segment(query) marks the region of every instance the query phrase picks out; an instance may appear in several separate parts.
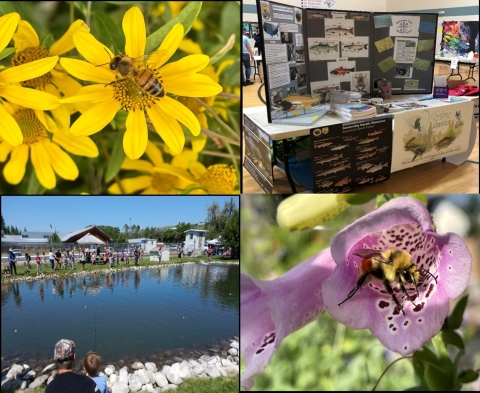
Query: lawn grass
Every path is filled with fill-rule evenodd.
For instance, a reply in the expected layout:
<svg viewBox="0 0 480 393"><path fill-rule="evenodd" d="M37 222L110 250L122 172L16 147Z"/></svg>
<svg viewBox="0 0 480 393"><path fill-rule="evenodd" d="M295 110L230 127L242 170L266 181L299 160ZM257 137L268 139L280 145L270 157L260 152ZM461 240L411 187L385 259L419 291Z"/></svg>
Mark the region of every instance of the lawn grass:
<svg viewBox="0 0 480 393"><path fill-rule="evenodd" d="M68 276L73 273L77 273L83 271L87 273L99 270L109 269L109 265L105 263L85 264L85 267L82 271L82 265L76 260L74 265L75 269L72 271L69 263L64 271L63 267L58 270L52 270L50 263L44 264L42 263L41 273L47 277L52 275L56 275L56 277ZM17 274L8 276L6 278L2 268L1 277L2 281L19 278L36 277L37 273L36 263L32 260L30 263L31 268L28 273L25 273L25 266L17 264L16 268ZM208 256L195 258L191 257L182 257L181 263L193 262L198 263L202 260L207 262ZM139 266L157 266L159 265L158 261L150 261L149 257L145 257L139 261ZM129 265L125 265L125 263L118 265L116 261L112 269L124 269L125 267L134 266L134 260L132 257ZM162 262L161 266L166 266L179 263L176 255L167 262ZM234 260L226 259L220 256L221 257L212 257L212 262L235 262Z"/></svg>

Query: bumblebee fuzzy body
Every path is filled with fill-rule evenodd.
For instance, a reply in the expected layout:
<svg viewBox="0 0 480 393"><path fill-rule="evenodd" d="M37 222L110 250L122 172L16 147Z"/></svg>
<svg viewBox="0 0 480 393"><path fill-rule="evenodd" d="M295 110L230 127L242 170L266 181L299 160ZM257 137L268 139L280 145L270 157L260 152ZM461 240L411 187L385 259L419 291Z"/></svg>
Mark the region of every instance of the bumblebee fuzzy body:
<svg viewBox="0 0 480 393"><path fill-rule="evenodd" d="M156 97L164 97L164 90L162 84L148 68L137 70L134 64L134 59L127 56L118 55L111 59L109 66L110 70L114 71L118 71L123 78L131 77L139 89L148 93Z"/></svg>
<svg viewBox="0 0 480 393"><path fill-rule="evenodd" d="M387 291L392 297L398 309L400 309L404 315L403 307L398 300L392 288L392 282L397 281L399 287L409 300L414 304L405 287L406 284L411 284L415 286L417 297L419 296L417 284L420 279L420 272L416 265L412 263L411 257L409 253L403 250L397 249L389 249L384 251L367 249L357 249L352 254L363 258L360 264L360 277L355 288L349 293L346 299L339 303L339 306L351 298L364 283L367 278L371 276L382 281ZM427 270L426 272L433 277Z"/></svg>

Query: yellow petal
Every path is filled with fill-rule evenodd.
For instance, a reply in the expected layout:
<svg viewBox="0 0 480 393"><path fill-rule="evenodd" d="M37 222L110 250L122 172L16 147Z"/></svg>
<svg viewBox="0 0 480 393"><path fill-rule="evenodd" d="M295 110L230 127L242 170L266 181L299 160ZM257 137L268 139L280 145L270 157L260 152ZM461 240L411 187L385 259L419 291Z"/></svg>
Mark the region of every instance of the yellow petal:
<svg viewBox="0 0 480 393"><path fill-rule="evenodd" d="M50 55L60 55L65 53L69 51L75 47L73 39L73 33L81 29L84 31L88 32L89 28L83 20L77 20L73 23L72 23L64 35L57 41L52 45L49 51Z"/></svg>
<svg viewBox="0 0 480 393"><path fill-rule="evenodd" d="M56 108L61 104L58 101L57 97L47 93L33 89L12 85L5 85L0 90L0 94L9 101L21 106L33 109L48 110Z"/></svg>
<svg viewBox="0 0 480 393"><path fill-rule="evenodd" d="M130 194L148 187L151 185L152 177L150 176L140 176L121 180L121 185L123 190L125 194ZM114 194L120 194L122 193L121 189L117 183L115 183L108 188L108 192Z"/></svg>
<svg viewBox="0 0 480 393"><path fill-rule="evenodd" d="M6 161L8 156L13 149L14 149L14 147L6 142L2 142L1 144L0 142L0 162L4 162Z"/></svg>
<svg viewBox="0 0 480 393"><path fill-rule="evenodd" d="M109 64L113 55L109 49L95 38L92 34L82 29L77 29L73 34L73 40L77 49L84 58L89 62L95 66L102 64ZM105 70L109 70L106 67Z"/></svg>
<svg viewBox="0 0 480 393"><path fill-rule="evenodd" d="M42 110L34 110L35 114L36 117L49 132L56 132L58 129L58 127L54 120Z"/></svg>
<svg viewBox="0 0 480 393"><path fill-rule="evenodd" d="M27 162L29 149L27 145L22 144L13 149L10 159L6 165L4 169L4 175L5 179L8 183L16 185L20 183L24 176Z"/></svg>
<svg viewBox="0 0 480 393"><path fill-rule="evenodd" d="M11 146L17 146L23 143L23 135L18 124L12 116L7 112L2 104L0 104L0 137Z"/></svg>
<svg viewBox="0 0 480 393"><path fill-rule="evenodd" d="M196 136L200 134L201 129L200 124L197 118L186 106L179 102L165 95L161 100L161 108L164 112L169 114L183 124Z"/></svg>
<svg viewBox="0 0 480 393"><path fill-rule="evenodd" d="M74 95L70 97L60 99L59 102L63 104L66 103L71 103L82 102L86 101L96 103L102 102L112 98L114 94L113 86L106 86L101 84L92 85L83 87Z"/></svg>
<svg viewBox="0 0 480 393"><path fill-rule="evenodd" d="M133 6L125 13L122 24L126 42L125 45L125 54L133 58L136 58L144 55L146 40L146 29L143 15L139 8L135 6Z"/></svg>
<svg viewBox="0 0 480 393"><path fill-rule="evenodd" d="M114 117L116 113L120 110L121 106L115 99L112 98L108 100L96 105L88 110L77 119L70 129L69 134L77 136L81 135L86 136L91 135L103 129Z"/></svg>
<svg viewBox="0 0 480 393"><path fill-rule="evenodd" d="M0 52L2 52L11 40L14 33L20 20L20 15L15 12L10 13L0 17Z"/></svg>
<svg viewBox="0 0 480 393"><path fill-rule="evenodd" d="M171 31L167 35L155 55L151 57L146 63L154 69L160 67L168 61L178 48L184 36L184 29L182 24L180 23L174 25Z"/></svg>
<svg viewBox="0 0 480 393"><path fill-rule="evenodd" d="M223 90L222 86L214 82L210 77L199 74L190 74L192 75L183 76L175 79L172 75L162 79L162 82L166 91L172 94L188 97L206 97L219 94Z"/></svg>
<svg viewBox="0 0 480 393"><path fill-rule="evenodd" d="M191 184L191 183L195 183L196 181L185 169L181 168L175 167L169 164L163 164L163 165L159 167L155 167L153 170L154 172L163 173L174 175L186 181Z"/></svg>
<svg viewBox="0 0 480 393"><path fill-rule="evenodd" d="M150 160L154 165L154 166L158 166L162 164L164 162L162 154L160 150L155 144L150 141L148 141L147 146L145 153L146 153Z"/></svg>
<svg viewBox="0 0 480 393"><path fill-rule="evenodd" d="M185 149L178 155L173 157L171 163L174 167L182 168L186 170L189 166L191 161L195 162L196 161L198 160L198 154L195 152L189 149Z"/></svg>
<svg viewBox="0 0 480 393"><path fill-rule="evenodd" d="M166 114L159 107L155 105L150 108L147 108L148 115L157 132L174 154L179 154L183 149L185 141L185 136L177 120Z"/></svg>
<svg viewBox="0 0 480 393"><path fill-rule="evenodd" d="M96 67L93 65L84 61L73 59L65 58L61 58L60 63L65 69L69 73L75 77L79 79L93 82L102 83L109 83L115 80L115 75L110 71L104 68L100 67Z"/></svg>
<svg viewBox="0 0 480 393"><path fill-rule="evenodd" d="M234 59L229 59L221 62L216 72L217 76L218 76L222 73L225 68L233 64L234 63Z"/></svg>
<svg viewBox="0 0 480 393"><path fill-rule="evenodd" d="M197 114L197 118L201 126L202 127L208 129L208 121L206 116L204 112L201 112Z"/></svg>
<svg viewBox="0 0 480 393"><path fill-rule="evenodd" d="M198 153L199 152L200 152L204 149L208 139L206 135L202 134L199 135L199 136L191 141L192 145L192 150Z"/></svg>
<svg viewBox="0 0 480 393"><path fill-rule="evenodd" d="M13 36L13 38L17 52L25 49L28 47L38 47L40 44L38 36L36 32L29 22L25 20L19 21L17 32Z"/></svg>
<svg viewBox="0 0 480 393"><path fill-rule="evenodd" d="M35 78L43 75L50 71L58 62L58 56L52 56L27 63L17 66L11 67L0 73L0 82L9 83L14 83L23 81Z"/></svg>
<svg viewBox="0 0 480 393"><path fill-rule="evenodd" d="M123 145L125 153L129 158L133 160L137 159L145 152L148 139L148 133L144 111L142 110L135 110L133 111L129 111L126 121L126 131L123 140Z"/></svg>
<svg viewBox="0 0 480 393"><path fill-rule="evenodd" d="M47 151L50 156L50 160L53 168L56 173L61 177L66 180L74 180L78 177L79 173L78 169L75 163L69 155L63 151L60 147L53 143L44 143L43 145Z"/></svg>
<svg viewBox="0 0 480 393"><path fill-rule="evenodd" d="M179 49L188 54L201 54L203 53L201 48L199 44L193 41L189 38L188 37L184 37L178 49Z"/></svg>
<svg viewBox="0 0 480 393"><path fill-rule="evenodd" d="M194 73L202 70L208 65L209 61L209 57L205 55L201 54L196 54L187 56L178 61L167 64L162 67L159 72L163 79L168 77L175 78Z"/></svg>
<svg viewBox="0 0 480 393"><path fill-rule="evenodd" d="M67 151L75 155L89 157L93 158L98 156L99 154L98 148L91 138L87 136L75 136L67 134L63 132L58 132L53 135L53 142L56 143L62 147Z"/></svg>
<svg viewBox="0 0 480 393"><path fill-rule="evenodd" d="M70 113L66 106L67 105L60 105L58 108L51 110L54 120L55 118L54 124L56 128L62 132L67 133L70 127ZM51 133L55 132L55 130L52 130L52 125L48 123L46 127Z"/></svg>
<svg viewBox="0 0 480 393"><path fill-rule="evenodd" d="M127 156L121 166L121 169L128 170L133 170L151 173L152 171L153 166L150 162L143 160L131 160Z"/></svg>
<svg viewBox="0 0 480 393"><path fill-rule="evenodd" d="M201 163L197 161L198 162L190 162L189 166L189 170L193 175L197 179L204 175L207 171L206 167Z"/></svg>
<svg viewBox="0 0 480 393"><path fill-rule="evenodd" d="M51 189L55 188L56 184L56 180L55 173L50 162L50 157L44 144L51 143L49 140L44 140L44 142L35 143L30 145L31 149L31 160L37 177L40 183L43 187L47 189Z"/></svg>

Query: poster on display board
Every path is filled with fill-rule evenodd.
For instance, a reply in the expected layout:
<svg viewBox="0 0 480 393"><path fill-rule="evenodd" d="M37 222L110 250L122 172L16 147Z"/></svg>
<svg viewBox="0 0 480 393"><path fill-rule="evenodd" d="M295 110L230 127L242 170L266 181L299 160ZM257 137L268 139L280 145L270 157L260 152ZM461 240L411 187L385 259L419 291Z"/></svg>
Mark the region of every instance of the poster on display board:
<svg viewBox="0 0 480 393"><path fill-rule="evenodd" d="M373 92L377 91L377 80L385 79L392 82L392 94L430 94L432 90L434 67L436 30L438 15L425 13L416 14L400 13L373 13L373 28L372 67L371 77L373 84Z"/></svg>
<svg viewBox="0 0 480 393"><path fill-rule="evenodd" d="M395 130L393 140L392 172L415 166L419 164L462 153L468 149L471 130L471 121L473 113L473 106L470 100L452 105L447 105L441 102L435 103L429 103L429 107L419 110L400 112L395 114Z"/></svg>

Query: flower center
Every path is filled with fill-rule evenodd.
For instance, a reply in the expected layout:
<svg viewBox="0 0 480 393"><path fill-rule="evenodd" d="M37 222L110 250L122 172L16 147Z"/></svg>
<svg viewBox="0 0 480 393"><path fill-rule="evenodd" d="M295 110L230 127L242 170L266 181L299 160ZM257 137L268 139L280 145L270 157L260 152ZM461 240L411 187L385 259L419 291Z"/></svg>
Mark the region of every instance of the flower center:
<svg viewBox="0 0 480 393"><path fill-rule="evenodd" d="M41 59L46 58L49 56L47 49L42 47L29 47L20 51L12 58L11 62L11 66L17 66ZM22 86L37 87L44 88L47 84L51 82L52 75L48 72L41 76L21 82Z"/></svg>
<svg viewBox="0 0 480 393"><path fill-rule="evenodd" d="M147 92L149 89L156 90L151 88L155 83L152 84L150 79L144 84L144 80L136 79L135 75L127 78L117 80L116 82L112 84L114 88L114 97L122 106L123 110L135 110L137 109L142 110L153 105L155 105L159 98ZM152 72L157 81L161 85L161 78L154 72Z"/></svg>
<svg viewBox="0 0 480 393"><path fill-rule="evenodd" d="M237 176L234 168L225 164L217 164L208 167L206 173L199 179L199 183L211 194L228 194L232 193L234 189L238 182Z"/></svg>
<svg viewBox="0 0 480 393"><path fill-rule="evenodd" d="M18 109L13 116L18 124L23 135L23 144L31 144L35 143L39 141L43 138L46 138L47 136L46 130L44 126L38 119L35 114L34 110L26 108Z"/></svg>
<svg viewBox="0 0 480 393"><path fill-rule="evenodd" d="M152 185L159 193L170 194L174 189L179 187L179 177L172 175L163 173L153 172L152 177Z"/></svg>

